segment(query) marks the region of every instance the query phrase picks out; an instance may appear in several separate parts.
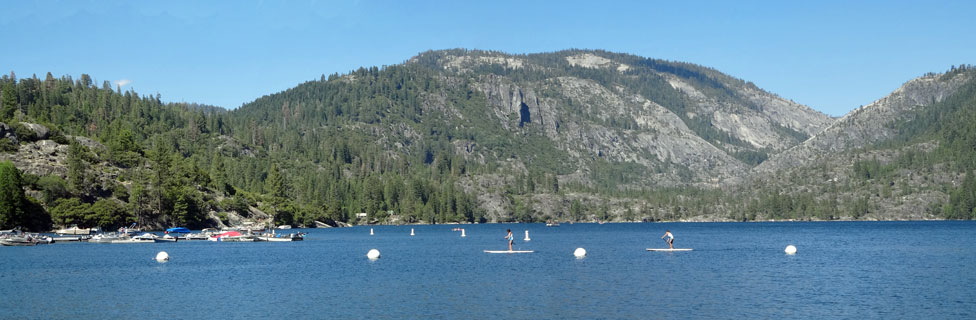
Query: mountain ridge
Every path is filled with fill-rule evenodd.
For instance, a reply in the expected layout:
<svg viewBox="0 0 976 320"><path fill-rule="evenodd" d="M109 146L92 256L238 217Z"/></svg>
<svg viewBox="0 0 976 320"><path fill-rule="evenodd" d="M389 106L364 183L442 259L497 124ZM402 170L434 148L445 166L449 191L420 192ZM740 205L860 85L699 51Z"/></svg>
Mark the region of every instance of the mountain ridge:
<svg viewBox="0 0 976 320"><path fill-rule="evenodd" d="M314 221L365 223L501 222L550 220L581 221L864 219L970 218L966 179L969 153L941 159L947 144L966 144L934 136L926 126L943 110L967 117L972 73L969 66L912 80L891 95L836 119L708 67L596 50L574 50L516 55L490 51L456 49L423 52L397 65L357 69L345 75L336 74L267 95L232 111L191 104L162 103L158 96L140 97L136 92L97 88L89 76L36 79L3 76L3 120L13 125L0 133L2 147L19 153L17 167L28 171L22 187L56 223L119 225L123 220L158 226L181 224L201 226L266 223L312 225ZM37 126L50 129L56 139L28 134ZM824 139L846 143L836 148L814 148ZM929 136L926 141L912 141L916 131ZM964 130L956 121L948 130ZM922 114L932 104L935 115Z"/></svg>

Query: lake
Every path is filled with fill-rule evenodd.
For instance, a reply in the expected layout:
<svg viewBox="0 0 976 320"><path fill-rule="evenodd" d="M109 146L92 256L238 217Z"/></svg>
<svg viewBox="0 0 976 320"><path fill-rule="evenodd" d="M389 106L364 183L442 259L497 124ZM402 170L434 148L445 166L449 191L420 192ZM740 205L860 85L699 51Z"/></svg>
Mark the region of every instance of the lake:
<svg viewBox="0 0 976 320"><path fill-rule="evenodd" d="M523 319L776 318L976 318L976 221L928 221L920 222L807 222L568 224L550 228L542 224L510 224L354 227L338 229L305 229L307 241L282 243L222 243L203 241L149 244L101 244L75 243L0 248L0 281L5 289L0 304L0 319L120 318L184 319L221 318L380 318ZM667 248L661 237L667 228L675 235L675 248L694 248L689 252L647 252L644 248ZM482 250L506 250L505 229L513 230L516 250L535 250L529 254L486 254ZM165 264L152 260L159 251L167 251L172 259ZM374 247L382 253L378 260L367 260L366 253ZM585 248L587 255L579 260L572 254L577 247ZM796 245L797 255L784 254L786 245ZM455 227L465 228L467 237L461 238ZM532 241L523 241L527 229Z"/></svg>

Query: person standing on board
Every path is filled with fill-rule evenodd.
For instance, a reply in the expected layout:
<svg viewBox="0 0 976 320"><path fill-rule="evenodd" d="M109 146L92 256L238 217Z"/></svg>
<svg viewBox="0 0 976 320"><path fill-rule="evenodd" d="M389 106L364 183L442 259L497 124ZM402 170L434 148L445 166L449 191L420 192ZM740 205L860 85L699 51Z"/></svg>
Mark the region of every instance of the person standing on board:
<svg viewBox="0 0 976 320"><path fill-rule="evenodd" d="M666 230L666 233L660 238L664 239L666 236L667 238L666 240L669 246L669 249L674 249L673 246L674 237L672 233L668 230Z"/></svg>
<svg viewBox="0 0 976 320"><path fill-rule="evenodd" d="M508 250L511 251L513 250L512 245L513 245L514 237L510 229L507 229L508 234L507 234L506 238L508 241Z"/></svg>

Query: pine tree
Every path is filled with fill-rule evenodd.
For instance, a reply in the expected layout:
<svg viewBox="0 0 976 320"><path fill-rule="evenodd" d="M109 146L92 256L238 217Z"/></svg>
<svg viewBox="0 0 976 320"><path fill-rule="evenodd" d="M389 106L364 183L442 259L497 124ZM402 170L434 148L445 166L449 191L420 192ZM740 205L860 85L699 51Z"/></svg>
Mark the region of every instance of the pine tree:
<svg viewBox="0 0 976 320"><path fill-rule="evenodd" d="M268 176L266 180L265 192L269 195L275 198L282 199L286 198L287 194L287 186L284 178L280 171L278 164L274 162L271 166L268 172Z"/></svg>
<svg viewBox="0 0 976 320"><path fill-rule="evenodd" d="M17 108L17 98L18 94L15 90L15 85L10 82L5 82L0 90L0 120L8 119L12 118Z"/></svg>
<svg viewBox="0 0 976 320"><path fill-rule="evenodd" d="M0 163L0 228L9 229L14 227L23 222L24 209L26 196L23 188L23 184L20 171L9 161L4 161Z"/></svg>

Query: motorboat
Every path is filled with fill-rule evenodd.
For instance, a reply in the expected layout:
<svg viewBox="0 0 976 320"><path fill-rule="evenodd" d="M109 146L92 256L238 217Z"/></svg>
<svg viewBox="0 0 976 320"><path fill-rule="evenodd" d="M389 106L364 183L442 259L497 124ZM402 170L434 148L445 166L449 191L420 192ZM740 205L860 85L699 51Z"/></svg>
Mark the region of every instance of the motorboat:
<svg viewBox="0 0 976 320"><path fill-rule="evenodd" d="M127 235L123 236L123 235L116 233L113 232L109 233L103 233L97 234L88 239L88 243L112 243L117 240L123 240L123 238L128 238Z"/></svg>
<svg viewBox="0 0 976 320"><path fill-rule="evenodd" d="M558 227L561 225L557 222L553 221L550 221L546 223L547 228L548 227Z"/></svg>
<svg viewBox="0 0 976 320"><path fill-rule="evenodd" d="M19 235L7 235L0 239L0 245L7 246L34 246L40 242L34 237L30 234L21 234Z"/></svg>
<svg viewBox="0 0 976 320"><path fill-rule="evenodd" d="M72 226L68 228L64 228L56 230L53 232L59 235L88 235L92 233L92 228L80 228L76 225L72 225Z"/></svg>
<svg viewBox="0 0 976 320"><path fill-rule="evenodd" d="M207 241L228 242L249 242L262 241L257 236L249 234L245 235L237 231L228 231L210 237Z"/></svg>
<svg viewBox="0 0 976 320"><path fill-rule="evenodd" d="M121 238L117 240L113 240L111 243L115 244L126 243L154 243L156 238L158 238L158 236L154 234L149 233L145 233L138 236Z"/></svg>
<svg viewBox="0 0 976 320"><path fill-rule="evenodd" d="M170 228L166 229L166 233L168 234L173 233L190 233L190 230L184 227L172 227L174 228Z"/></svg>
<svg viewBox="0 0 976 320"><path fill-rule="evenodd" d="M282 226L277 226L276 229L283 230L288 230L292 228L292 226L290 225L280 225Z"/></svg>
<svg viewBox="0 0 976 320"><path fill-rule="evenodd" d="M185 238L187 240L207 240L211 237L219 233L218 229L212 228L206 228L197 233L191 233L186 235Z"/></svg>
<svg viewBox="0 0 976 320"><path fill-rule="evenodd" d="M171 234L167 234L161 237L156 236L158 237L153 238L153 241L157 243L164 242L176 242L180 239L178 237L174 236Z"/></svg>
<svg viewBox="0 0 976 320"><path fill-rule="evenodd" d="M258 237L261 241L278 242L303 241L304 233L279 234L266 234Z"/></svg>

